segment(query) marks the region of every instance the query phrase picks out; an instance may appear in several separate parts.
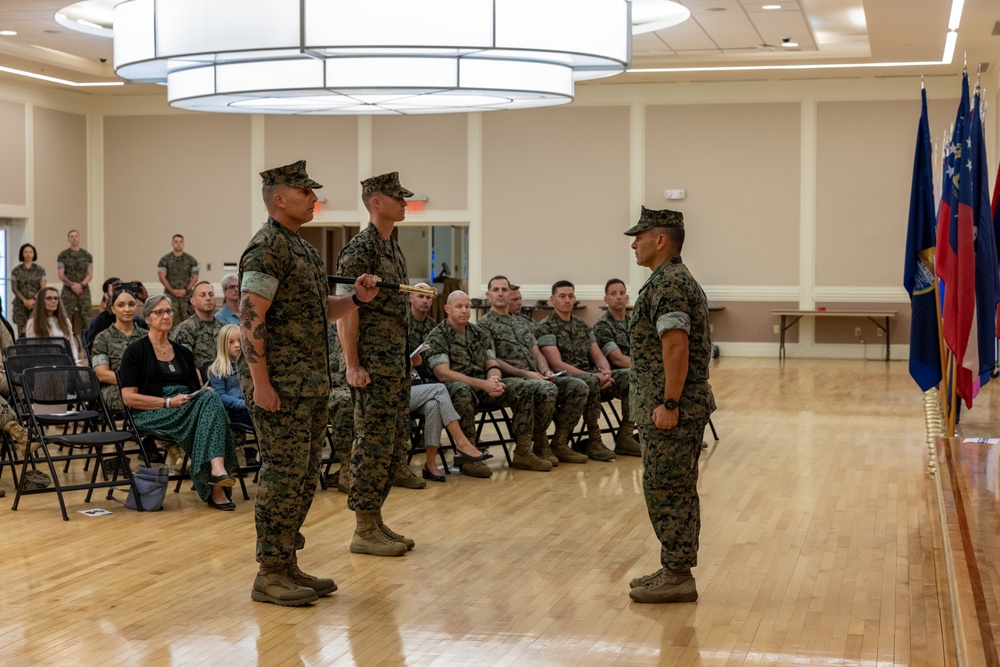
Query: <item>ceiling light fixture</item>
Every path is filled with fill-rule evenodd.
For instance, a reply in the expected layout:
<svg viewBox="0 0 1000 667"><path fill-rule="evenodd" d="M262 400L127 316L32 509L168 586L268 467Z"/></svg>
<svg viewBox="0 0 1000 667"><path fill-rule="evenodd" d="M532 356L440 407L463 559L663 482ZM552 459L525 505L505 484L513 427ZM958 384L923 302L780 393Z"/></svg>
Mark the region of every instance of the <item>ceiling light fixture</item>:
<svg viewBox="0 0 1000 667"><path fill-rule="evenodd" d="M761 9L770 11L771 10L779 10L783 7L779 4L765 4L767 5L762 5Z"/></svg>
<svg viewBox="0 0 1000 667"><path fill-rule="evenodd" d="M166 83L169 104L182 109L219 112L359 115L467 112L547 106L572 101L575 81L622 73L630 61L630 6L627 0L510 0L367 0L361 4L320 0L124 0L114 7L114 59L117 75L132 81Z"/></svg>
<svg viewBox="0 0 1000 667"><path fill-rule="evenodd" d="M19 33L13 30L0 30L0 36L15 36Z"/></svg>
<svg viewBox="0 0 1000 667"><path fill-rule="evenodd" d="M689 19L691 15L690 10L686 7L670 0L631 0L632 35L652 32L675 26Z"/></svg>
<svg viewBox="0 0 1000 667"><path fill-rule="evenodd" d="M782 38L782 47L789 48L795 48L799 47L799 43L794 41L789 38Z"/></svg>

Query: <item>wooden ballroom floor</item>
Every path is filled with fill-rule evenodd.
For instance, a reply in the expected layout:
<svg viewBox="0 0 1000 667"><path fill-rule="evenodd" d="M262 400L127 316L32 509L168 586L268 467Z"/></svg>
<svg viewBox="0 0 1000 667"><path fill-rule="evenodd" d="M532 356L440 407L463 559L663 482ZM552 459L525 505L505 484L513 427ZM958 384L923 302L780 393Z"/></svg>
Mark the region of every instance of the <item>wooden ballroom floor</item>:
<svg viewBox="0 0 1000 667"><path fill-rule="evenodd" d="M306 571L335 578L341 590L309 607L285 608L251 602L249 591L254 575L252 502L241 502L233 514L207 510L190 489L168 494L166 512L139 515L102 499L91 504L113 510L111 516L85 517L82 492L69 496L71 521L62 522L54 495L28 496L14 513L9 471L0 480L9 493L0 503L3 564L0 586L0 665L404 665L954 665L950 625L939 603L940 570L931 540L936 508L928 477L921 395L907 375L905 363L755 359L717 360L712 380L720 408L713 419L722 439L703 452L700 487L703 514L697 604L641 605L629 601L627 580L658 568L658 549L643 507L640 460L626 456L613 463L563 464L549 474L508 470L497 455L491 481L454 476L425 490L393 489L384 511L390 526L417 541L416 549L400 559L349 554L353 519L342 493L318 491L305 531L309 543L299 558Z"/></svg>

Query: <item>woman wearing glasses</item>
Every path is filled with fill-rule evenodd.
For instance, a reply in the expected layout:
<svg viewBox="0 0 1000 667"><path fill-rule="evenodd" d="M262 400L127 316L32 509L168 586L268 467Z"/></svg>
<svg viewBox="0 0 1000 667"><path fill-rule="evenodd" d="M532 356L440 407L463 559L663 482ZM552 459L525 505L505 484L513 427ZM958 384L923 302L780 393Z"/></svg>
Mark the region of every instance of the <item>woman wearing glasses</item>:
<svg viewBox="0 0 1000 667"><path fill-rule="evenodd" d="M73 353L74 363L80 366L80 351L67 313L60 299L59 292L55 287L45 287L37 292L32 314L26 325L25 337L61 337L66 338L70 341Z"/></svg>
<svg viewBox="0 0 1000 667"><path fill-rule="evenodd" d="M137 427L165 432L177 441L190 458L192 482L201 499L214 509L233 510L235 506L230 499L230 489L236 482L226 471L237 469L238 465L226 410L219 396L210 391L192 397L202 384L191 351L167 339L174 315L169 298L162 294L149 297L144 305L143 316L149 327L148 335L133 343L124 351L120 371L122 400L131 410Z"/></svg>

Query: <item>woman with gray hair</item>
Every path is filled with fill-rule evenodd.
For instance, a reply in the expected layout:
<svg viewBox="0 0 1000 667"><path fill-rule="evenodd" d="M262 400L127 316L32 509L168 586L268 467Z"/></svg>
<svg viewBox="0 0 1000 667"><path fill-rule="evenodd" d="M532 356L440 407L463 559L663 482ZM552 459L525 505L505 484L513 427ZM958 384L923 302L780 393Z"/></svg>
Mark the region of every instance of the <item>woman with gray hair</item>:
<svg viewBox="0 0 1000 667"><path fill-rule="evenodd" d="M230 273L223 276L221 280L221 286L224 298L224 302L219 311L215 313L215 319L224 324L230 324L239 325L239 319L238 315L240 294L238 276L236 273Z"/></svg>
<svg viewBox="0 0 1000 667"><path fill-rule="evenodd" d="M174 313L167 295L155 295L148 298L143 307L144 318L149 326L148 335L129 345L123 356L119 372L122 400L131 410L137 427L161 431L172 437L189 456L192 482L201 499L214 509L233 510L235 506L230 499L230 489L236 482L226 471L237 469L238 464L228 417L221 399L213 391L199 392L202 382L191 351L168 339Z"/></svg>

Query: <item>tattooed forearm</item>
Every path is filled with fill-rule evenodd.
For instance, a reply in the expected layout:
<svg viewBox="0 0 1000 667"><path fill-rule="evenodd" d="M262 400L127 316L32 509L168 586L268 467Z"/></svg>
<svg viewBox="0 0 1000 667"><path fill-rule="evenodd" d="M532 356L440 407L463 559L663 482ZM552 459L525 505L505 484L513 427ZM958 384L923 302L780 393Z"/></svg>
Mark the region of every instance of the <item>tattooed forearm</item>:
<svg viewBox="0 0 1000 667"><path fill-rule="evenodd" d="M243 299L240 305L240 322L242 328L249 331L253 328L253 323L258 317L253 307L253 303L248 293Z"/></svg>

